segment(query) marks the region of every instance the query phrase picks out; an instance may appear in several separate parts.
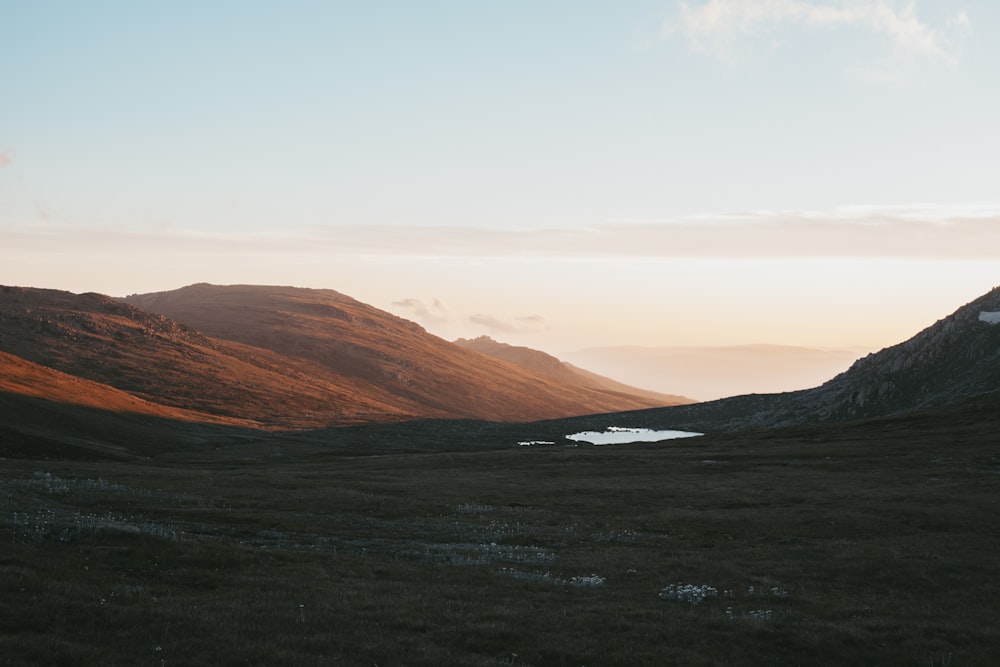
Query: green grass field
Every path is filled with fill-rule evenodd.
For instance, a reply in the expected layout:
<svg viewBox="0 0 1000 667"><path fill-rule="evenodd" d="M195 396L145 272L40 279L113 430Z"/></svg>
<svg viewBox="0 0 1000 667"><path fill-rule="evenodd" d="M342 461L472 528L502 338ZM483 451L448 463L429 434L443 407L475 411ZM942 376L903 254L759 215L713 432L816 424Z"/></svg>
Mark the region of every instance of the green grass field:
<svg viewBox="0 0 1000 667"><path fill-rule="evenodd" d="M462 425L436 440L428 426L408 434L406 424L374 430L383 446L365 449L330 432L322 437L266 440L129 462L2 459L0 470L0 663L12 665L735 665L994 665L1000 663L1000 530L1000 436L973 423L950 428L898 421L610 447L516 446L519 439L550 438L555 427Z"/></svg>

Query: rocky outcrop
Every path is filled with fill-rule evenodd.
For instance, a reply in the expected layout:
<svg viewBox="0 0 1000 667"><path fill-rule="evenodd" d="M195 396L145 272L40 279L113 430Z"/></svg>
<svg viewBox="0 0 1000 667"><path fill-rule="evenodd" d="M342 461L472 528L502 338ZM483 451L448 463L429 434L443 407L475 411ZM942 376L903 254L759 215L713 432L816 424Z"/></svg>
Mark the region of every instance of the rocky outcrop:
<svg viewBox="0 0 1000 667"><path fill-rule="evenodd" d="M1000 311L1000 286L904 342L859 359L848 370L816 388L788 393L738 396L711 402L646 411L633 424L713 432L778 427L888 416L922 408L947 405L972 397L1000 391L1000 328L980 318L982 312Z"/></svg>

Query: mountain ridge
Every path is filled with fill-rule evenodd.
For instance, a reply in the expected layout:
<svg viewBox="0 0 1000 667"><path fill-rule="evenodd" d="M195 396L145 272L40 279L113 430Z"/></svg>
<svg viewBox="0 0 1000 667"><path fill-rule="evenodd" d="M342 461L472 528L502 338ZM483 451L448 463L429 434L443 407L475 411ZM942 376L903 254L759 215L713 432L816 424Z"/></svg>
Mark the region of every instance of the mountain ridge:
<svg viewBox="0 0 1000 667"><path fill-rule="evenodd" d="M87 381L86 391L117 397L108 404L124 406L121 391L163 411L205 421L221 420L263 428L309 428L329 425L434 418L467 418L503 421L526 421L623 409L638 409L667 404L662 400L599 388L581 380L572 385L527 372L523 368L462 348L430 334L419 325L331 290L261 286L216 286L202 283L171 291L116 299L104 295L18 287L0 288L0 350L32 364ZM35 381L41 385L52 380L35 368Z"/></svg>
<svg viewBox="0 0 1000 667"><path fill-rule="evenodd" d="M526 374L522 368L464 349L429 333L417 324L332 290L254 285L219 286L202 283L171 291L126 297L127 302L161 313L218 339L266 349L316 365L355 387L377 385L379 400L421 417L447 417L529 421L545 414L562 416L599 412L609 406L651 407L663 401L601 390L588 385L559 383L544 377Z"/></svg>
<svg viewBox="0 0 1000 667"><path fill-rule="evenodd" d="M858 359L846 370L823 384L809 389L771 394L749 394L689 405L663 408L621 415L635 425L714 432L797 426L809 423L824 423L886 417L926 408L933 408L1000 391L1000 325L981 320L980 313L1000 311L1000 287L996 287L904 341Z"/></svg>
<svg viewBox="0 0 1000 667"><path fill-rule="evenodd" d="M0 411L10 416L0 439L61 438L50 421L66 424L65 438L80 442L125 442L113 425L121 421L123 432L158 442L188 428L190 442L207 442L213 438L264 437L266 431L433 419L456 419L454 405L450 413L430 407L422 415L400 406L399 394L354 396L355 379L323 365L323 343L337 322L349 324L368 314L388 328L376 336L429 335L413 323L397 326L369 306L338 295L337 304L305 303L279 312L262 308L255 312L271 324L228 335L248 342L211 337L192 326L103 295L2 287L0 299ZM1000 324L982 314L1000 312L1000 288L995 288L903 342L857 360L849 369L815 388L774 394L750 394L704 403L640 409L616 409L545 416L523 412L519 405L505 405L510 422L558 421L559 427L645 426L699 431L708 433L769 429L890 417L966 402L982 396L1000 396ZM513 365L432 337L434 347L458 351L458 360L507 373L497 387L514 391L494 394L485 407L531 394L533 400L572 400L573 392L552 393L551 380L516 369ZM426 360L406 367L399 351L383 346L366 358L347 359L357 368L371 368L371 362L393 358L394 364L375 366L381 373L408 372L416 379L426 370ZM293 356L253 345L256 336L276 340ZM621 401L619 393L589 389L587 397ZM217 315L221 305L209 299L198 307ZM470 391L468 382L458 385L461 393ZM240 300L228 307L243 312ZM347 303L343 312L327 307ZM203 285L194 291L222 289ZM474 414L459 419L482 419Z"/></svg>
<svg viewBox="0 0 1000 667"><path fill-rule="evenodd" d="M287 360L268 351L214 339L162 315L150 313L117 299L92 293L80 295L60 291L29 288L5 288L0 293L0 349L33 363L125 391L151 403L248 421L262 427L316 424L318 419L301 419L302 412L321 413L330 406L352 404L351 410L339 414L345 421L364 420L369 412L403 418L410 415L373 400L350 395L327 378L305 375L301 368L289 367Z"/></svg>

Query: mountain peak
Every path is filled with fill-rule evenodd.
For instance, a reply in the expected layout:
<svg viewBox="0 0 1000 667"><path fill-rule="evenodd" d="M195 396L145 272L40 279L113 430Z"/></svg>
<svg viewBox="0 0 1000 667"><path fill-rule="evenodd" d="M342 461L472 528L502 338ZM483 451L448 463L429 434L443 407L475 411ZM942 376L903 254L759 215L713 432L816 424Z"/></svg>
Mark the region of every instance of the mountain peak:
<svg viewBox="0 0 1000 667"><path fill-rule="evenodd" d="M103 295L14 287L0 288L0 350L21 361L25 385L79 387L93 399L75 401L73 405L107 404L115 414L125 409L144 414L181 415L183 420L234 423L265 428L294 428L426 418L471 418L498 421L524 421L645 408L669 404L640 392L610 391L578 377L563 380L528 371L518 365L473 352L429 334L421 326L331 290L251 285L222 286L200 283L175 290L116 299ZM21 397L39 398L25 387ZM65 391L56 402L67 403Z"/></svg>
<svg viewBox="0 0 1000 667"><path fill-rule="evenodd" d="M430 334L415 323L363 303L333 290L253 285L222 286L201 284L166 292L128 297L131 304L186 324L215 339L280 355L292 361L305 375L317 375L356 396L367 397L393 415L404 414L416 417L468 417L504 421L525 421L551 417L664 405L643 395L601 391L586 383L561 382L551 378L539 378L512 364L477 355Z"/></svg>

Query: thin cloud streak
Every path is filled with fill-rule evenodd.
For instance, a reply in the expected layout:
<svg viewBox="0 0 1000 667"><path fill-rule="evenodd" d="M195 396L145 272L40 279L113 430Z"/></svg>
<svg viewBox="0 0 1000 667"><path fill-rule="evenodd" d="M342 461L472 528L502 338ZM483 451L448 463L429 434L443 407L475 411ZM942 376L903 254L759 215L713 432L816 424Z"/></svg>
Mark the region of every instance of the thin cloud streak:
<svg viewBox="0 0 1000 667"><path fill-rule="evenodd" d="M397 307L426 326L437 327L454 324L455 318L448 306L440 299L435 298L429 303L417 298L411 297L392 302L392 306Z"/></svg>
<svg viewBox="0 0 1000 667"><path fill-rule="evenodd" d="M958 43L971 31L971 23L964 11L947 19L943 28L934 28L918 18L913 0L902 4L885 0L864 3L847 0L816 2L801 0L710 0L694 7L684 2L679 3L676 18L666 19L661 30L661 39L670 39L676 34L683 35L692 51L708 53L730 64L735 64L745 43L771 37L776 33L795 27L834 29L841 28L865 29L885 41L886 56L871 62L849 66L848 71L869 82L896 82L909 75L922 62L955 67L959 61Z"/></svg>
<svg viewBox="0 0 1000 667"><path fill-rule="evenodd" d="M650 220L618 219L597 225L572 229L543 229L515 231L464 227L440 227L334 226L312 230L316 244L363 252L378 252L408 256L537 257L673 257L693 258L884 257L934 259L980 259L1000 257L1000 210L995 206L938 207L927 205L887 207L847 207L830 212L769 211Z"/></svg>
<svg viewBox="0 0 1000 667"><path fill-rule="evenodd" d="M522 316L508 320L485 314L474 314L468 318L470 323L487 329L495 333L513 334L522 333L534 333L542 331L546 328L545 317L538 315Z"/></svg>
<svg viewBox="0 0 1000 667"><path fill-rule="evenodd" d="M396 225L333 225L266 234L193 232L180 230L133 231L75 228L39 223L0 232L0 247L10 252L44 254L56 250L89 253L115 248L117 252L166 255L183 253L187 256L262 256L266 257L297 256L369 258L630 258L835 258L1000 259L1000 208L994 206L936 207L927 205L887 207L847 207L828 212L766 211L660 219L619 219L588 227L569 229L504 230L472 227L436 227Z"/></svg>

